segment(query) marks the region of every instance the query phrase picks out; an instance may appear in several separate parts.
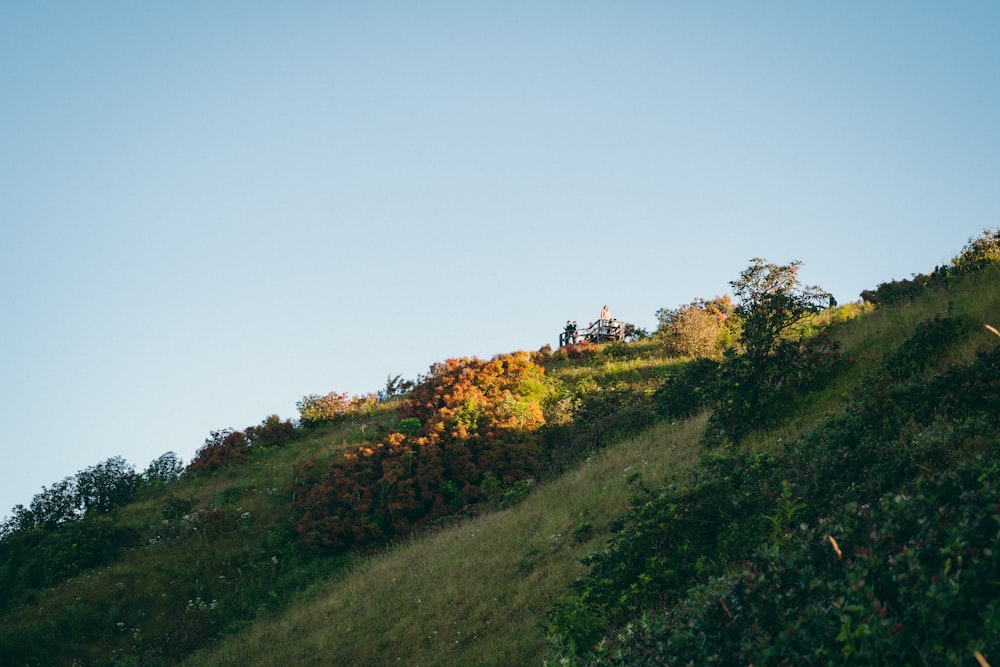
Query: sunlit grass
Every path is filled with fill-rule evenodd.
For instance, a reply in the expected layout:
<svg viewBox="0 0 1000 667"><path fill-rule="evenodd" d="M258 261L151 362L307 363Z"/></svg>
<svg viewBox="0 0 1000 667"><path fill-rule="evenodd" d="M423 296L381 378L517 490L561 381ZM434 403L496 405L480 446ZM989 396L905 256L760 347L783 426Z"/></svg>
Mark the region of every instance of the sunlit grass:
<svg viewBox="0 0 1000 667"><path fill-rule="evenodd" d="M581 381L592 381L603 387L624 383L638 388L659 386L671 366L677 364L679 360L666 354L662 342L651 340L646 340L627 344L605 344L597 346L593 357L581 360L559 360L546 363L548 374L572 388L577 386Z"/></svg>
<svg viewBox="0 0 1000 667"><path fill-rule="evenodd" d="M324 664L377 665L539 665L546 648L544 633L545 612L583 570L578 558L602 546L610 524L627 506L629 489L626 479L636 471L651 480L687 474L699 457L698 443L705 417L673 425L665 423L595 455L553 483L540 486L521 504L436 533L422 535L383 554L366 559L307 603L295 605L277 618L258 621L245 633L231 638L211 652L190 661L195 665L248 665L301 664L319 659ZM589 531L577 530L588 523Z"/></svg>

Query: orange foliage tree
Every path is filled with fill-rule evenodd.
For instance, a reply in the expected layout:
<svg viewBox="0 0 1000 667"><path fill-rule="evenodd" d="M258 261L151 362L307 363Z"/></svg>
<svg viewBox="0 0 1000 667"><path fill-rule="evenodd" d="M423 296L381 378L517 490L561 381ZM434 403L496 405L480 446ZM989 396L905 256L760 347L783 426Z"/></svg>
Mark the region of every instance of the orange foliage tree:
<svg viewBox="0 0 1000 667"><path fill-rule="evenodd" d="M486 474L504 484L536 476L541 466L541 443L535 432L544 422L542 406L554 394L552 385L527 353L519 352L488 359L456 358L432 366L428 375L419 379L398 414L407 428L392 431L375 443L358 447L322 471L310 462L297 471L296 496L297 528L305 544L314 549L337 550L375 546L484 499L480 486Z"/></svg>

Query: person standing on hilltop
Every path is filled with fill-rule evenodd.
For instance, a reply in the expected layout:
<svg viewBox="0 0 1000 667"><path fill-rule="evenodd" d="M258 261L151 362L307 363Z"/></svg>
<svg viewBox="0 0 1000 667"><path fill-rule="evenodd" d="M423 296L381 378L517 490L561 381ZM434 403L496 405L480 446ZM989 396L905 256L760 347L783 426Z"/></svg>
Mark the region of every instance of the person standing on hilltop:
<svg viewBox="0 0 1000 667"><path fill-rule="evenodd" d="M610 311L607 305L603 305L605 306L601 309L600 320L605 322L611 319Z"/></svg>

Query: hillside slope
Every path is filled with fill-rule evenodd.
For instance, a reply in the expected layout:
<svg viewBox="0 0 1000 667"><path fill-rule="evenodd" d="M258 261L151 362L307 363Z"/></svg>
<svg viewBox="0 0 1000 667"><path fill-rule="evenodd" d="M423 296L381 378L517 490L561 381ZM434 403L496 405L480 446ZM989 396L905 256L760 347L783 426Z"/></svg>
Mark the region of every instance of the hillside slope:
<svg viewBox="0 0 1000 667"><path fill-rule="evenodd" d="M903 493L914 496L919 481L951 474L970 462L988 471L996 451L996 381L985 375L1000 341L985 325L1000 324L1000 265L989 261L883 286L868 295L878 306L830 308L812 319L800 342L806 348L825 324L840 356L828 373L775 384L785 407L767 422L736 432L738 440L711 445L721 412L708 409L724 394L725 361L705 364L670 356L658 339L440 365L405 395L333 403L331 414L297 427L270 419L241 432L213 434L195 462L177 479L140 478L130 501L67 520L4 531L0 546L0 580L4 585L0 646L2 664L215 665L329 664L488 665L567 663L669 664L651 649L677 629L648 618L705 620L724 608L722 626L737 628L740 611L719 604L727 580L744 575L744 562L786 567L761 545L813 550L810 535L843 518L836 508L852 495L860 502ZM365 507L364 525L343 533L343 523L308 515L324 507ZM837 641L839 626L830 631L834 657L858 659L867 648L862 636ZM1000 627L985 624L964 656L999 645ZM743 638L735 629L722 664L738 664ZM358 482L374 470L392 481ZM620 634L643 623L636 643ZM327 489L351 489L350 502ZM822 484L837 471L845 484ZM788 654L758 661L778 665ZM851 440L859 423L868 435Z"/></svg>

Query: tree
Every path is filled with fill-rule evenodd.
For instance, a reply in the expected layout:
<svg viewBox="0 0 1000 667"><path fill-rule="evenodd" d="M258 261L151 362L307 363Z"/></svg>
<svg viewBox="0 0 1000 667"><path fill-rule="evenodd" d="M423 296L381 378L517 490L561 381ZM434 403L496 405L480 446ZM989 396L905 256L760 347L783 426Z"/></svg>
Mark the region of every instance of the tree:
<svg viewBox="0 0 1000 667"><path fill-rule="evenodd" d="M753 364L761 364L775 354L781 341L793 335L796 327L804 322L810 315L819 311L829 304L831 295L817 286L804 286L798 282L798 268L803 264L798 260L786 265L777 265L760 258L753 258L749 267L742 272L739 279L730 282L737 300L736 313L740 321L741 329L739 339L744 354Z"/></svg>
<svg viewBox="0 0 1000 667"><path fill-rule="evenodd" d="M709 424L709 436L738 442L752 429L772 423L788 411L802 389L837 357L836 343L824 332L808 341L803 326L810 317L830 303L830 294L817 286L804 286L798 280L799 261L780 266L755 257L737 280L730 282L738 303L735 309L739 342L738 346L727 351L720 372L716 407Z"/></svg>
<svg viewBox="0 0 1000 667"><path fill-rule="evenodd" d="M180 475L184 468L183 462L173 451L168 451L152 461L143 474L143 478L148 482L155 483L167 483L176 480Z"/></svg>
<svg viewBox="0 0 1000 667"><path fill-rule="evenodd" d="M27 511L19 514L24 520L24 525L19 528L26 529L37 527L53 528L65 522L79 518L76 485L76 480L72 477L67 477L49 487L43 487L41 492L34 496Z"/></svg>
<svg viewBox="0 0 1000 667"><path fill-rule="evenodd" d="M107 513L112 509L126 504L132 500L141 479L132 466L119 456L115 456L77 473L76 480L77 505L83 513Z"/></svg>

